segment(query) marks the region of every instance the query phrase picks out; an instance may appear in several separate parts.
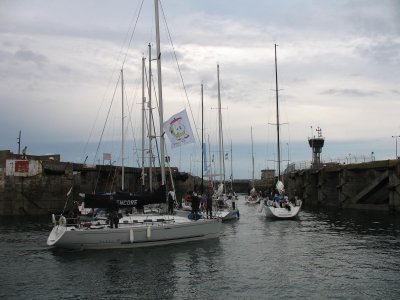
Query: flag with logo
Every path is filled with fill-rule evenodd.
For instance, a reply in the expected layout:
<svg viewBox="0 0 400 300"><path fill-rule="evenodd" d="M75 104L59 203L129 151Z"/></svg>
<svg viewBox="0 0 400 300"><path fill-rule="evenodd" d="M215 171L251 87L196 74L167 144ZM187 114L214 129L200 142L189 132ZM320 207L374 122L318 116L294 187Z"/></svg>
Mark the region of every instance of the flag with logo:
<svg viewBox="0 0 400 300"><path fill-rule="evenodd" d="M169 118L163 125L164 132L166 133L170 141L173 149L184 144L194 143L195 141L187 114L186 109Z"/></svg>

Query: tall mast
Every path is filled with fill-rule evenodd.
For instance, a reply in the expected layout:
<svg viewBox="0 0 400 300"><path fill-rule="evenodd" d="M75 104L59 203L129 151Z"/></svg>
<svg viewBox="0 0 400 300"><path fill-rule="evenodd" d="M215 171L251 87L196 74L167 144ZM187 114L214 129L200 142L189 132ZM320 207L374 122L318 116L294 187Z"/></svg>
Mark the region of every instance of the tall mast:
<svg viewBox="0 0 400 300"><path fill-rule="evenodd" d="M231 169L231 173L230 175L231 183L231 191L233 191L233 163L232 148L232 139L231 141L230 150L231 154L230 158L231 166L230 165Z"/></svg>
<svg viewBox="0 0 400 300"><path fill-rule="evenodd" d="M152 118L152 75L151 60L152 62L151 55L151 45L149 42L148 46L149 52L149 75L148 92L149 102L148 100L149 116L148 134L149 140L149 189L151 193L153 191L152 182L153 184L152 175L153 156L152 151L152 123L153 125Z"/></svg>
<svg viewBox="0 0 400 300"><path fill-rule="evenodd" d="M203 84L201 84L201 103L202 115L201 113L202 119L202 129L201 131L202 139L201 143L202 147L202 153L201 170L201 190L203 194L204 192L204 153L205 149L204 144L204 113L203 94Z"/></svg>
<svg viewBox="0 0 400 300"><path fill-rule="evenodd" d="M214 189L213 171L214 171L213 165L214 159L211 155L211 150L209 146L208 149L208 155L209 159L208 170L209 175L208 177L211 185ZM210 138L208 134L207 139L207 144L210 145Z"/></svg>
<svg viewBox="0 0 400 300"><path fill-rule="evenodd" d="M157 61L158 81L159 103L160 128L160 149L161 163L160 161L161 167L161 185L164 186L166 182L165 169L165 157L164 153L165 147L165 136L163 130L163 104L162 89L161 66L160 38L159 19L159 15L158 0L154 0L155 8L156 33L157 55Z"/></svg>
<svg viewBox="0 0 400 300"><path fill-rule="evenodd" d="M220 171L219 169L220 175L220 183L223 183L223 152L222 133L222 124L221 105L220 88L219 69L219 63L217 66L217 72L218 92L218 112L219 132L219 165Z"/></svg>
<svg viewBox="0 0 400 300"><path fill-rule="evenodd" d="M279 110L278 91L278 86L277 59L277 52L276 50L277 44L275 44L275 67L276 87L276 116L277 124L276 122L277 130L277 145L278 173L278 181L282 180L281 179L281 174L280 165L281 161L280 154L280 133Z"/></svg>
<svg viewBox="0 0 400 300"><path fill-rule="evenodd" d="M123 69L121 69L121 81L122 99L122 148L121 155L122 165L121 184L121 188L123 192L125 188L124 183L125 170L124 169L124 84L123 73Z"/></svg>
<svg viewBox="0 0 400 300"><path fill-rule="evenodd" d="M254 155L253 140L253 135L252 126L251 129L251 143L252 159L252 189L254 186Z"/></svg>
<svg viewBox="0 0 400 300"><path fill-rule="evenodd" d="M144 192L145 182L145 171L144 166L145 146L145 103L146 99L145 94L145 57L142 57L142 153L141 157L142 157L141 161L142 169L142 192Z"/></svg>

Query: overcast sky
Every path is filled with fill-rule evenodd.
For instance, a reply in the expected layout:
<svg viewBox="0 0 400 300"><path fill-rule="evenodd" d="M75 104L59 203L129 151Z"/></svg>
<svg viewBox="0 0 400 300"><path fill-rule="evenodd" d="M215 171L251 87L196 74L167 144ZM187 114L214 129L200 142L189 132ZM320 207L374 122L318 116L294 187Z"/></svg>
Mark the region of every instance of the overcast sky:
<svg viewBox="0 0 400 300"><path fill-rule="evenodd" d="M268 123L275 123L275 92L274 43L278 44L278 75L281 123L288 123L282 126L282 156L296 162L310 161L311 155L307 140L319 125L326 140L322 155L325 160L369 157L372 151L377 159L395 158L395 135L400 135L400 1L380 0L325 1L211 0L162 0L161 45L163 71L164 119L185 108L191 117L192 126L200 127L200 84L204 83L205 135L210 141L214 154L217 148L217 63L220 67L221 94L225 149L228 153L232 142L234 178L251 178L251 126L253 130L256 179L263 168L272 168L276 154L275 137L276 128ZM87 155L91 161L102 158L94 155L115 90L116 94L99 153L110 152L117 161L120 149L119 136L120 127L120 90L115 88L123 61L127 97L125 119L130 132L127 137L128 162L136 164L138 157L132 149L140 149L141 60L144 55L148 64L148 42L155 46L153 1L129 0L124 1L76 0L0 0L0 148L17 152L17 135L22 130L21 148L27 146L30 154L60 153L63 161L82 162ZM176 150L168 149L173 164L186 171L199 172L199 145L189 146ZM175 60L176 55L186 90L187 98ZM173 49L168 39L168 34L172 37ZM136 146L131 143L134 135Z"/></svg>

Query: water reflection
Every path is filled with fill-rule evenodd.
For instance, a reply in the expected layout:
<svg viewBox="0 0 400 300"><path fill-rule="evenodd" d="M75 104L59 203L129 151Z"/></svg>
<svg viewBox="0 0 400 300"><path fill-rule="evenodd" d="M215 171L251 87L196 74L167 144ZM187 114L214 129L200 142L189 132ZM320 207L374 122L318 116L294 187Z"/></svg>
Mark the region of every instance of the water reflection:
<svg viewBox="0 0 400 300"><path fill-rule="evenodd" d="M196 289L199 283L199 273L212 274L215 270L214 258L220 256L220 249L218 240L210 240L167 246L146 248L84 251L60 250L52 250L53 257L60 263L60 268L68 268L64 274L68 277L80 272L86 276L85 289L92 290L91 294L113 296L121 294L150 299L171 299L182 291L186 293L192 289ZM92 270L88 275L87 270Z"/></svg>
<svg viewBox="0 0 400 300"><path fill-rule="evenodd" d="M194 243L182 244L175 250L173 252L175 256L174 265L177 271L175 275L176 283L175 281L176 288L174 292L174 296L185 295L195 295L200 286L210 284L210 282L218 270L218 265L216 261L221 255L221 247L218 240L210 240L206 241L201 241Z"/></svg>
<svg viewBox="0 0 400 300"><path fill-rule="evenodd" d="M70 299L174 299L209 298L228 299L249 298L253 299L272 298L375 298L396 299L400 293L398 284L400 263L399 219L383 214L344 210L302 210L297 220L274 222L257 213L257 206L248 206L238 200L241 217L238 221L223 224L223 232L220 239L156 247L119 250L99 250L93 251L51 250L45 245L51 226L49 218L1 218L0 226L0 299L52 299L57 298Z"/></svg>
<svg viewBox="0 0 400 300"><path fill-rule="evenodd" d="M376 212L353 210L323 209L316 209L304 211L302 220L305 222L317 222L321 229L334 231L338 233L346 234L379 235L388 235L397 236L400 228L400 218L389 214L386 212Z"/></svg>

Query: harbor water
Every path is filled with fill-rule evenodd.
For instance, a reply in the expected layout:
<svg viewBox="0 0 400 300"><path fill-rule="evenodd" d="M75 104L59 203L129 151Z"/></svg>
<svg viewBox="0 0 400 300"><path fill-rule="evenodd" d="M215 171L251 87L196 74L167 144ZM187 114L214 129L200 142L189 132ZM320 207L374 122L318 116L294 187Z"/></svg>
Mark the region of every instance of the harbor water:
<svg viewBox="0 0 400 300"><path fill-rule="evenodd" d="M47 248L46 240L51 228L50 217L34 218L0 218L0 299L300 299L400 299L400 220L385 213L371 213L355 211L305 210L300 212L298 219L287 221L270 221L258 213L258 206L245 205L243 196L237 202L241 219L223 224L223 231L219 239L200 241L174 245L124 250L69 251Z"/></svg>

